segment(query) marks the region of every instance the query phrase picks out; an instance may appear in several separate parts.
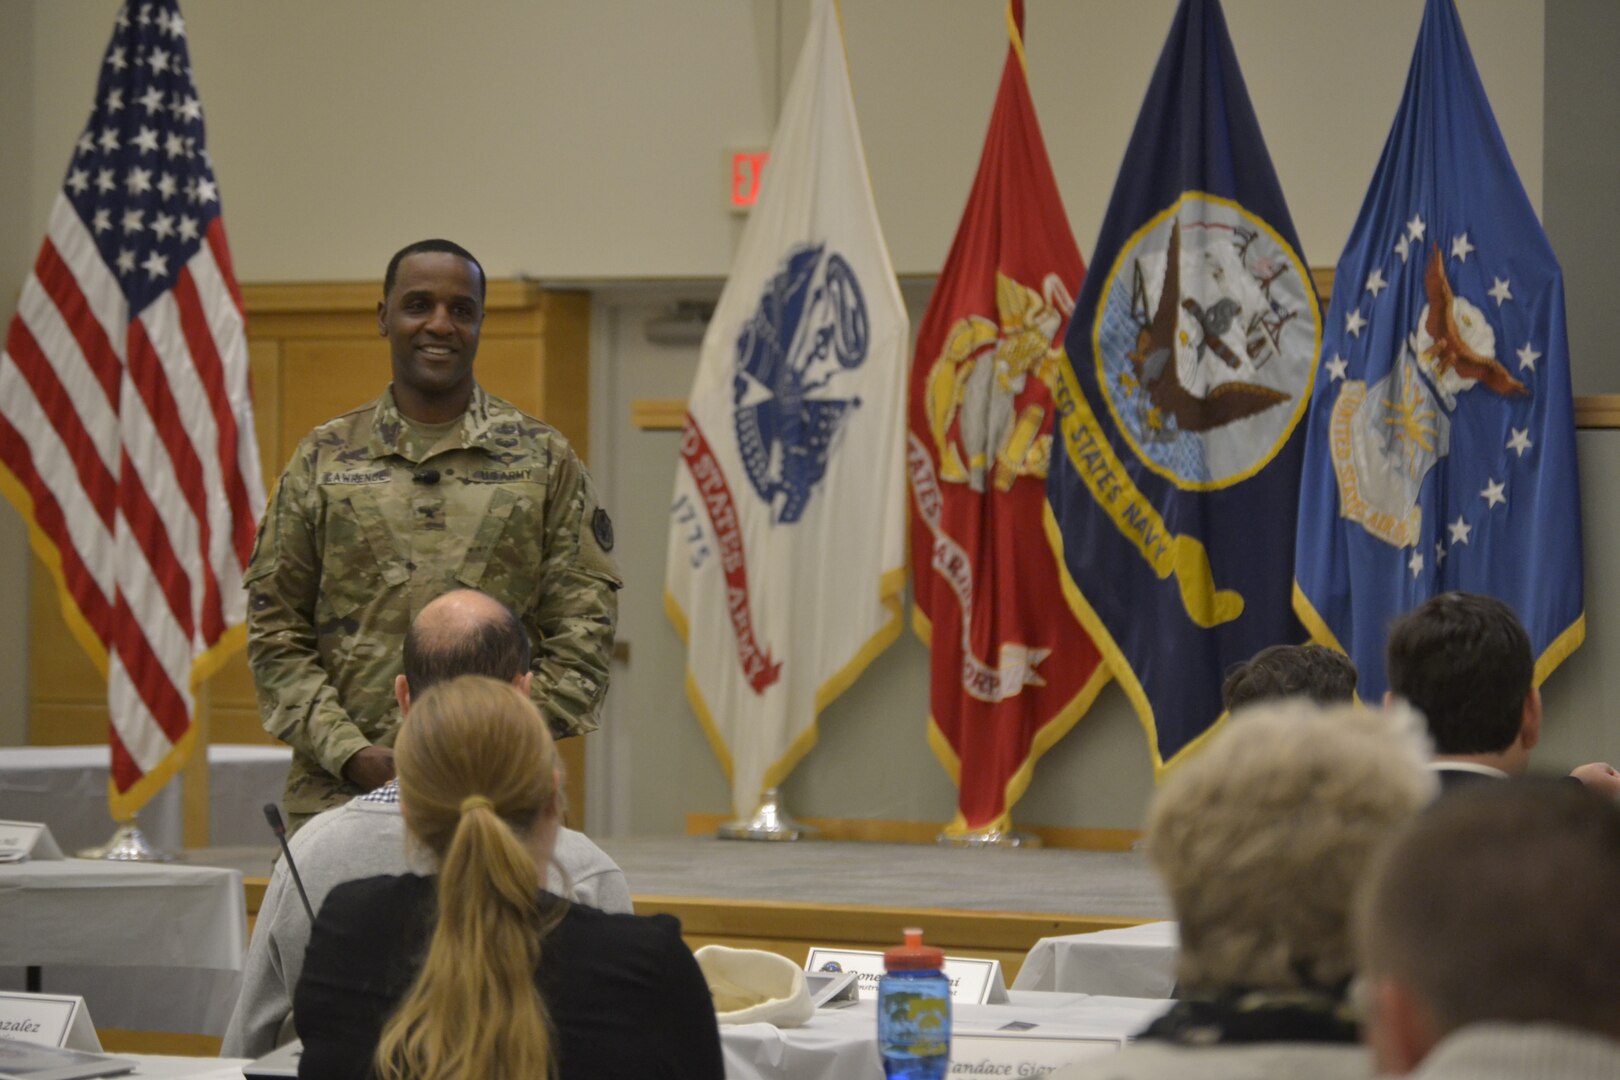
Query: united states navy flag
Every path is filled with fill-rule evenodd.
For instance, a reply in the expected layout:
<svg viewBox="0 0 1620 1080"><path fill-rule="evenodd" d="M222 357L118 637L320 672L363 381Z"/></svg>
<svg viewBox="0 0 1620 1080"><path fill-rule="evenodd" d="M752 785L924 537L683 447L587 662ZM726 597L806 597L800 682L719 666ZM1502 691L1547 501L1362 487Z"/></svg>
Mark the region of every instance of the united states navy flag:
<svg viewBox="0 0 1620 1080"><path fill-rule="evenodd" d="M1063 444L1049 471L1047 527L1064 552L1067 598L1103 652L1147 730L1156 769L1162 769L1205 734L1222 714L1218 691L1226 669L1268 645L1305 638L1290 608L1294 525L1305 415L1321 336L1317 299L1216 0L1183 0L1148 89L1069 329L1057 396Z"/></svg>
<svg viewBox="0 0 1620 1080"><path fill-rule="evenodd" d="M1355 227L1338 265L1309 431L1298 528L1296 609L1316 640L1345 649L1360 668L1360 694L1380 697L1385 689L1384 643L1389 621L1435 593L1457 589L1497 596L1516 610L1533 640L1537 684L1583 641L1582 560L1577 471L1561 273L1499 132L1451 0L1429 0L1399 110Z"/></svg>

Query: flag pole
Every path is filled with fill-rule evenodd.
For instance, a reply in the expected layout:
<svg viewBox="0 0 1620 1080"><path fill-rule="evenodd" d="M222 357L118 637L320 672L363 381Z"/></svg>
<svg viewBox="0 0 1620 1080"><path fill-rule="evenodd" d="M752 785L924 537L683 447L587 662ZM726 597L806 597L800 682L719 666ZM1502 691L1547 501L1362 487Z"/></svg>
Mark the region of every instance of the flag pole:
<svg viewBox="0 0 1620 1080"><path fill-rule="evenodd" d="M1004 817L1006 829L998 822L980 829L961 832L943 831L936 837L936 845L944 847L969 848L1020 848L1037 849L1042 846L1041 840L1032 834L1019 832L1012 829L1010 810ZM1025 54L1020 15L1013 0L1007 0L1005 11L1010 46L1016 52L1021 66L1027 74L1027 59Z"/></svg>
<svg viewBox="0 0 1620 1080"><path fill-rule="evenodd" d="M106 845L82 849L75 855L80 858L113 861L164 863L175 861L174 853L153 846L139 827L137 819L132 817L129 821L119 824Z"/></svg>
<svg viewBox="0 0 1620 1080"><path fill-rule="evenodd" d="M717 828L716 835L719 839L787 842L818 838L820 830L796 821L782 808L779 788L771 787L762 792L758 806L750 817L724 823Z"/></svg>

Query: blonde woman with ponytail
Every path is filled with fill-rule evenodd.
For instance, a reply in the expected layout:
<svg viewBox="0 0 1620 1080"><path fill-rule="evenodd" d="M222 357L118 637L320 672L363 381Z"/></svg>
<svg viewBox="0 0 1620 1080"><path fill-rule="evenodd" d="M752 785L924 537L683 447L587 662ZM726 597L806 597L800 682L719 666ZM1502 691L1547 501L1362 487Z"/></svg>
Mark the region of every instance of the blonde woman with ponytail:
<svg viewBox="0 0 1620 1080"><path fill-rule="evenodd" d="M604 1080L653 1078L719 1080L723 1074L715 1016L705 983L672 918L608 914L567 902L542 890L560 820L559 767L549 731L530 701L510 684L470 675L433 687L412 705L395 746L402 810L410 836L438 862L437 879L410 875L367 879L339 886L327 897L313 930L293 1009L305 1050L299 1064L302 1077L396 1080Z"/></svg>

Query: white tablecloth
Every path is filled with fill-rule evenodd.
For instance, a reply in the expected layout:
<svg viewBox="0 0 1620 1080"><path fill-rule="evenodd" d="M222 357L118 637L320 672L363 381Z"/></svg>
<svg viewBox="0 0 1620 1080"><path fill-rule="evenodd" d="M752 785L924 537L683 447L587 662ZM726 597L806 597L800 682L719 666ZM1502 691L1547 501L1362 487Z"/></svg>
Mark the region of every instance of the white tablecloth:
<svg viewBox="0 0 1620 1080"><path fill-rule="evenodd" d="M781 1029L768 1024L727 1025L721 1029L726 1080L883 1080L883 1069L877 1048L875 1001L870 998L845 1009L819 1010L805 1026ZM953 1030L959 1034L988 1034L1015 1020L1037 1025L1030 1033L1081 1035L1092 1037L1125 1038L1136 1034L1169 1007L1169 1001L1013 991L1009 1005L953 1005Z"/></svg>
<svg viewBox="0 0 1620 1080"><path fill-rule="evenodd" d="M721 1031L726 1080L885 1080L876 1042L875 1001L868 999L845 1009L822 1009L804 1026L783 1029L764 1023L722 1026ZM1168 1001L1013 991L1009 1005L954 1005L952 1026L959 1034L988 1034L1015 1020L1035 1025L1029 1033L1126 1039L1135 1034L1170 1006ZM157 1077L240 1078L241 1059L160 1058L135 1056L143 1064L135 1075Z"/></svg>
<svg viewBox="0 0 1620 1080"><path fill-rule="evenodd" d="M280 805L292 756L291 748L280 746L220 744L209 746L210 808L209 847L263 846L274 842L265 820L262 808L266 802Z"/></svg>
<svg viewBox="0 0 1620 1080"><path fill-rule="evenodd" d="M243 1080L242 1066L248 1063L249 1059L147 1055L118 1053L114 1056L136 1061L137 1067L131 1076L158 1078L165 1080Z"/></svg>
<svg viewBox="0 0 1620 1080"><path fill-rule="evenodd" d="M115 827L106 807L110 751L105 746L0 747L0 819L46 822L63 850L68 853L107 842ZM210 784L210 847L264 845L270 836L261 810L264 802L280 803L292 751L284 747L221 744L208 748ZM162 850L178 851L184 846L180 782L168 783L140 812L139 824L151 843Z"/></svg>
<svg viewBox="0 0 1620 1080"><path fill-rule="evenodd" d="M1161 920L1132 927L1041 939L1028 953L1014 983L1015 989L1127 996L1141 998L1169 998L1174 988L1178 940L1177 923Z"/></svg>
<svg viewBox="0 0 1620 1080"><path fill-rule="evenodd" d="M116 827L108 811L108 780L111 751L105 746L0 747L0 819L45 822L63 851L69 854L90 846L105 844ZM171 852L182 847L182 803L179 783L171 782L156 794L140 812L139 823L150 842Z"/></svg>
<svg viewBox="0 0 1620 1080"><path fill-rule="evenodd" d="M26 966L41 967L44 992L83 995L96 1026L222 1035L239 989L246 943L246 922L241 873L219 868L69 860L0 866L0 989L23 989Z"/></svg>

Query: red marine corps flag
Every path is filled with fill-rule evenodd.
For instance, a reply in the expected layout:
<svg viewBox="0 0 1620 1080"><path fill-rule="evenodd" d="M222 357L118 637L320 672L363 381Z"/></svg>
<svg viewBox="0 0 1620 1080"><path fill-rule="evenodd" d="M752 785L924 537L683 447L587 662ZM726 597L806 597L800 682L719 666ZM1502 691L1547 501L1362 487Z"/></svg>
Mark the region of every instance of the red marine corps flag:
<svg viewBox="0 0 1620 1080"><path fill-rule="evenodd" d="M112 817L125 822L177 771L194 741L193 688L245 641L242 577L265 501L253 425L244 317L226 243L218 190L205 144L202 111L192 79L185 23L174 0L155 0L123 6L103 61L90 120L78 138L32 272L25 283L0 358L0 490L27 520L34 549L56 581L66 622L108 683Z"/></svg>
<svg viewBox="0 0 1620 1080"><path fill-rule="evenodd" d="M1058 563L1042 524L1054 412L1051 386L1073 302L1085 269L1061 203L1028 90L1022 36L1023 0L1010 0L1007 15L1010 46L977 175L958 232L920 328L910 386L908 457L916 629L931 649L931 746L959 786L959 812L948 834L1001 832L1010 828L1010 809L1028 786L1036 759L1073 726L1108 677L1098 652L1063 600Z"/></svg>

